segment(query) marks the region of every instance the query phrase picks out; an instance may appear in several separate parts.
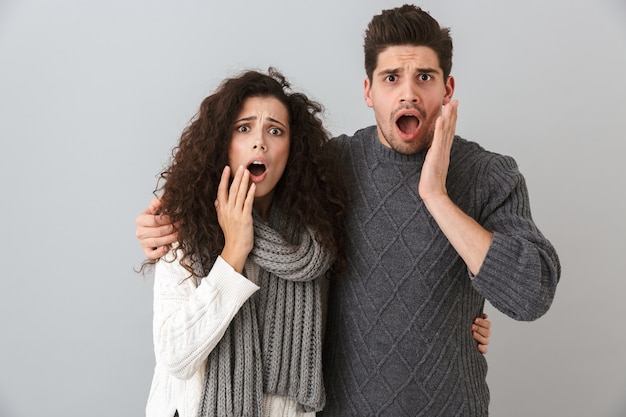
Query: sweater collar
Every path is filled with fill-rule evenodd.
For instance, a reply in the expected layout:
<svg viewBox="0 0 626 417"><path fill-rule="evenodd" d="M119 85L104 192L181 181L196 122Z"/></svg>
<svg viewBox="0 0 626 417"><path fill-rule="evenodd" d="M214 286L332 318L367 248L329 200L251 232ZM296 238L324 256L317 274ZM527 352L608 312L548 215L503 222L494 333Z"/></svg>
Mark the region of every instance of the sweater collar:
<svg viewBox="0 0 626 417"><path fill-rule="evenodd" d="M365 129L365 134L368 139L370 148L377 159L383 162L387 161L400 164L408 164L421 166L423 164L427 150L425 150L415 154L402 154L394 150L383 145L378 138L378 133L375 125Z"/></svg>

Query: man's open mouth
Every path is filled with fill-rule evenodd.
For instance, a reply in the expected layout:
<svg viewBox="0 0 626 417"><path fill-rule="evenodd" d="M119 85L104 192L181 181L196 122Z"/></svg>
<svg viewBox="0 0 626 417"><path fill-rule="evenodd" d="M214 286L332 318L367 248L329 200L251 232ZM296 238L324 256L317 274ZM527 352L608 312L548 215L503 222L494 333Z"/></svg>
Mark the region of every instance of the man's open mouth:
<svg viewBox="0 0 626 417"><path fill-rule="evenodd" d="M396 120L396 124L400 131L404 134L409 136L413 135L418 128L420 123L419 119L413 115L407 114L400 117Z"/></svg>

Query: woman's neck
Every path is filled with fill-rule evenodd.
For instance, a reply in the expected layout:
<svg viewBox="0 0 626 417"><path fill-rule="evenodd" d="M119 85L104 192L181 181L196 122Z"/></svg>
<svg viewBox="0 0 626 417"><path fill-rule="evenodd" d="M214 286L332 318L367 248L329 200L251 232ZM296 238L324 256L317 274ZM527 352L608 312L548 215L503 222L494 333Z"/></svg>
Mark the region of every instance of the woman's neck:
<svg viewBox="0 0 626 417"><path fill-rule="evenodd" d="M253 209L257 214L263 221L268 222L271 208L273 194L261 197L255 198L253 205Z"/></svg>

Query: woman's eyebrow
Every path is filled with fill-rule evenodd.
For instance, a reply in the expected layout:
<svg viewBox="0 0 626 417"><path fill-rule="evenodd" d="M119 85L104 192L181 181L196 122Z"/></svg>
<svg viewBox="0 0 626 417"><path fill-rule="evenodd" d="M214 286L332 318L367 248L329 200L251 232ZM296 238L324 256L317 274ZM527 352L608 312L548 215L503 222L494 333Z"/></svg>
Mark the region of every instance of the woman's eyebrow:
<svg viewBox="0 0 626 417"><path fill-rule="evenodd" d="M257 116L248 116L250 117L245 117L235 121L235 124L241 122L243 122L257 120ZM271 117L267 117L267 120L279 124L285 128L289 127L288 126L282 122L278 120Z"/></svg>

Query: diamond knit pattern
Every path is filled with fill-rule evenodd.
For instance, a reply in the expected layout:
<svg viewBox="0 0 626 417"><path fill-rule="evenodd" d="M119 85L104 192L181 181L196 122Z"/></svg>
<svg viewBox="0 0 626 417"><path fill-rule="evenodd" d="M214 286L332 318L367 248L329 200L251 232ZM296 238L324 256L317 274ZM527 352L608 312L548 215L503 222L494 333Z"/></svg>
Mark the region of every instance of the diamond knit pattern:
<svg viewBox="0 0 626 417"><path fill-rule="evenodd" d="M348 241L347 246L348 263L346 272L334 280L330 289L324 364L327 404L321 416L487 416L489 395L485 379L487 370L485 358L478 351L470 331L472 320L481 315L485 299L483 295L496 294L495 305L512 316L523 319L523 306L529 306L525 297L534 300L539 292L549 307L556 282L553 275L558 268L548 265L545 269L553 274L548 278L530 278L533 284L523 283L527 276L519 278L522 283L504 281L497 272L508 264L541 263L534 258L527 261L518 254L514 242L527 242L528 236L546 246L548 252L553 249L532 223L524 184L512 159L484 151L477 145L459 138L455 139L448 178L448 194L462 210L483 224L490 223L526 228L527 237L516 233L505 258L492 260L498 282L484 285L482 296L474 285L481 277L471 280L466 267L429 214L417 191L424 154L402 155L382 146L376 137L375 126L357 132L354 137L339 137L345 171L351 194L347 216ZM495 159L509 163L502 178L486 174ZM490 210L488 199L494 198L499 201ZM486 273L486 282L494 281ZM500 246L495 237L493 246Z"/></svg>

